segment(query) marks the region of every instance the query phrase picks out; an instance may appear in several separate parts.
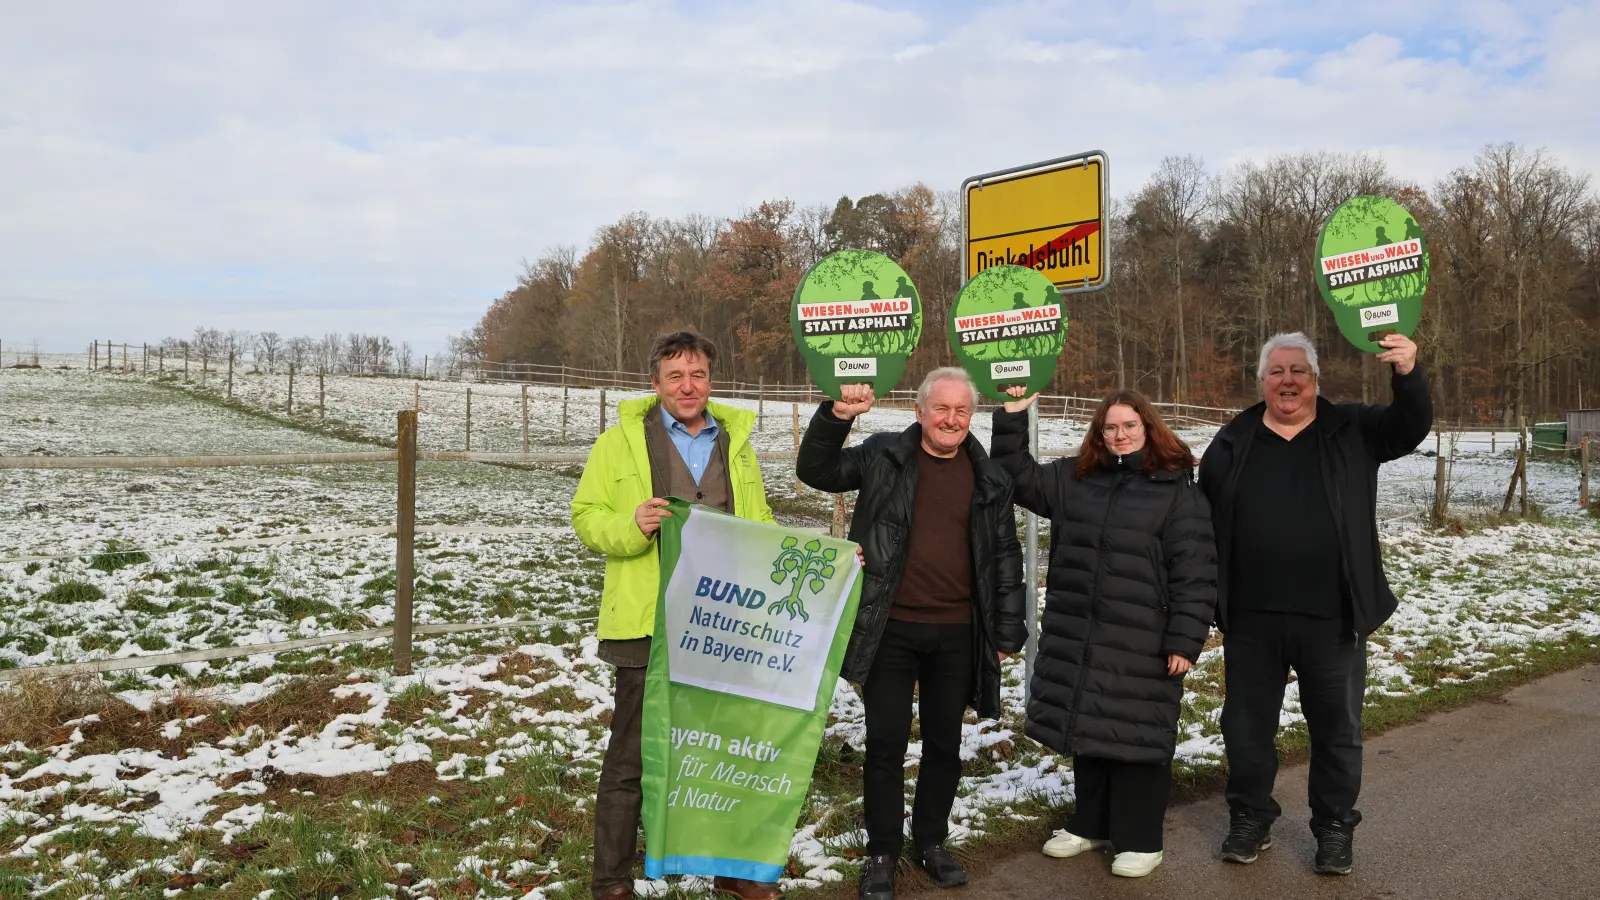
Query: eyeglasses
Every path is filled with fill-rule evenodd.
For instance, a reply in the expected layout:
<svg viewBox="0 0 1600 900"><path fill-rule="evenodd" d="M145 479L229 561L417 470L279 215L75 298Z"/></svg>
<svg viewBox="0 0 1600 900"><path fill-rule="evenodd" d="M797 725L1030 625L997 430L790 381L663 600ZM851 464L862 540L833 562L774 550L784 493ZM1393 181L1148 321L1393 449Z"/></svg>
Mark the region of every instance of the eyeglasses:
<svg viewBox="0 0 1600 900"><path fill-rule="evenodd" d="M1121 426L1113 424L1105 424L1101 430L1104 437L1108 438L1112 438L1120 433L1125 434L1131 437L1141 431L1143 427L1142 421L1133 421Z"/></svg>

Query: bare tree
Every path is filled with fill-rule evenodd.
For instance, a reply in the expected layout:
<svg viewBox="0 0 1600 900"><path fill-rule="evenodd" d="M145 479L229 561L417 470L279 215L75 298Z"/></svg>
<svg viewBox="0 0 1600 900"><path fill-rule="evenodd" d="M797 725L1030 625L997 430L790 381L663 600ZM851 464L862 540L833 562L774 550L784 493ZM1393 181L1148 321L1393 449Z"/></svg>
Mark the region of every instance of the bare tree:
<svg viewBox="0 0 1600 900"><path fill-rule="evenodd" d="M205 357L215 357L222 352L226 342L223 333L216 329L201 327L196 327L190 348L195 354Z"/></svg>
<svg viewBox="0 0 1600 900"><path fill-rule="evenodd" d="M330 372L336 371L338 363L343 353L344 344L341 336L335 332L327 332L318 345L318 364L324 370Z"/></svg>
<svg viewBox="0 0 1600 900"><path fill-rule="evenodd" d="M1183 284L1183 249L1185 241L1192 239L1197 225L1213 204L1213 196L1203 163L1198 157L1190 155L1181 157L1171 156L1164 158L1145 190L1152 209L1158 216L1157 226L1168 235L1170 242L1173 302L1176 310L1175 334L1174 397L1181 402L1186 399L1188 391L1188 357Z"/></svg>
<svg viewBox="0 0 1600 900"><path fill-rule="evenodd" d="M258 368L260 361L264 360L266 364L265 371L269 374L274 374L277 357L283 346L283 338L277 331L264 331L257 334L256 349Z"/></svg>
<svg viewBox="0 0 1600 900"><path fill-rule="evenodd" d="M255 336L252 331L241 329L231 329L226 333L223 353L234 355L237 362L242 363L244 354L254 352L255 342Z"/></svg>
<svg viewBox="0 0 1600 900"><path fill-rule="evenodd" d="M289 341L288 346L289 363L302 371L317 358L318 349L317 342L312 338L305 336L297 336Z"/></svg>

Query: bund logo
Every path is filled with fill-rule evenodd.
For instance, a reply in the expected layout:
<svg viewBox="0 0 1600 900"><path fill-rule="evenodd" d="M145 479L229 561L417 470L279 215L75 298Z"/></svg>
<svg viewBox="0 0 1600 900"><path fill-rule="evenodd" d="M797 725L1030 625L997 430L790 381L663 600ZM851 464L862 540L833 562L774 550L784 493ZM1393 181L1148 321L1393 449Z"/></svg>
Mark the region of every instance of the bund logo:
<svg viewBox="0 0 1600 900"><path fill-rule="evenodd" d="M802 587L809 587L812 594L820 593L835 572L833 564L838 552L833 548L823 549L819 539L813 539L800 548L797 537L784 538L781 551L774 561L771 576L773 583L781 585L792 577L793 585L787 596L772 603L769 610L773 615L786 610L792 620L797 617L805 621L810 621L801 598Z"/></svg>

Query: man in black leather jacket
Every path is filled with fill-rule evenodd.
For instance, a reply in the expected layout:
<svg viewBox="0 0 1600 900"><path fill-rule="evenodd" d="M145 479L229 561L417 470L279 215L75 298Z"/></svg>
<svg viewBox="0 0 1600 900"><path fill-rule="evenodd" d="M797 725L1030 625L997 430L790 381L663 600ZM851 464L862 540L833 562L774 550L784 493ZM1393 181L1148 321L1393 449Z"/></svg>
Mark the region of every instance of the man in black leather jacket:
<svg viewBox="0 0 1600 900"><path fill-rule="evenodd" d="M912 719L913 690L917 690L923 749L910 830L918 861L939 887L965 884L966 871L943 846L960 773L961 720L966 706L991 719L999 715L1001 660L1023 648L1026 636L1022 558L1012 511L1012 480L968 432L978 395L968 375L957 367L931 371L917 392L917 423L898 434L875 434L856 447L844 447L855 418L873 407L870 385L843 386L844 402L823 402L810 424L798 453L797 474L804 483L827 492L859 491L848 538L864 547L864 580L861 602L840 674L861 687L867 734L863 793L870 855L859 886L862 900L892 900L894 863L904 848L904 766Z"/></svg>

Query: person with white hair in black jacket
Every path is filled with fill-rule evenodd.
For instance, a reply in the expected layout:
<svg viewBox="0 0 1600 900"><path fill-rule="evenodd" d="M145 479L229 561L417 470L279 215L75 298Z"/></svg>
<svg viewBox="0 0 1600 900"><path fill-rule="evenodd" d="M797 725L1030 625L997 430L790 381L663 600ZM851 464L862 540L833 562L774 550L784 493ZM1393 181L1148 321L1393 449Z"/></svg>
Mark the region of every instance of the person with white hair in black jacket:
<svg viewBox="0 0 1600 900"><path fill-rule="evenodd" d="M1318 395L1320 371L1315 346L1301 333L1276 335L1262 347L1257 370L1264 399L1224 426L1203 455L1199 481L1212 506L1219 565L1218 626L1224 634L1225 696L1221 724L1229 770L1226 794L1231 824L1220 851L1224 860L1248 864L1271 845L1270 827L1282 810L1272 796L1278 761L1275 742L1288 673L1293 668L1311 742L1308 794L1316 843L1315 872L1344 875L1353 869L1353 833L1362 816L1356 808L1362 769L1362 706L1365 692L1367 639L1398 607L1383 570L1376 520L1377 472L1383 463L1411 454L1432 428L1432 405L1414 341L1395 333L1382 338L1378 361L1392 365L1392 405L1334 404Z"/></svg>

